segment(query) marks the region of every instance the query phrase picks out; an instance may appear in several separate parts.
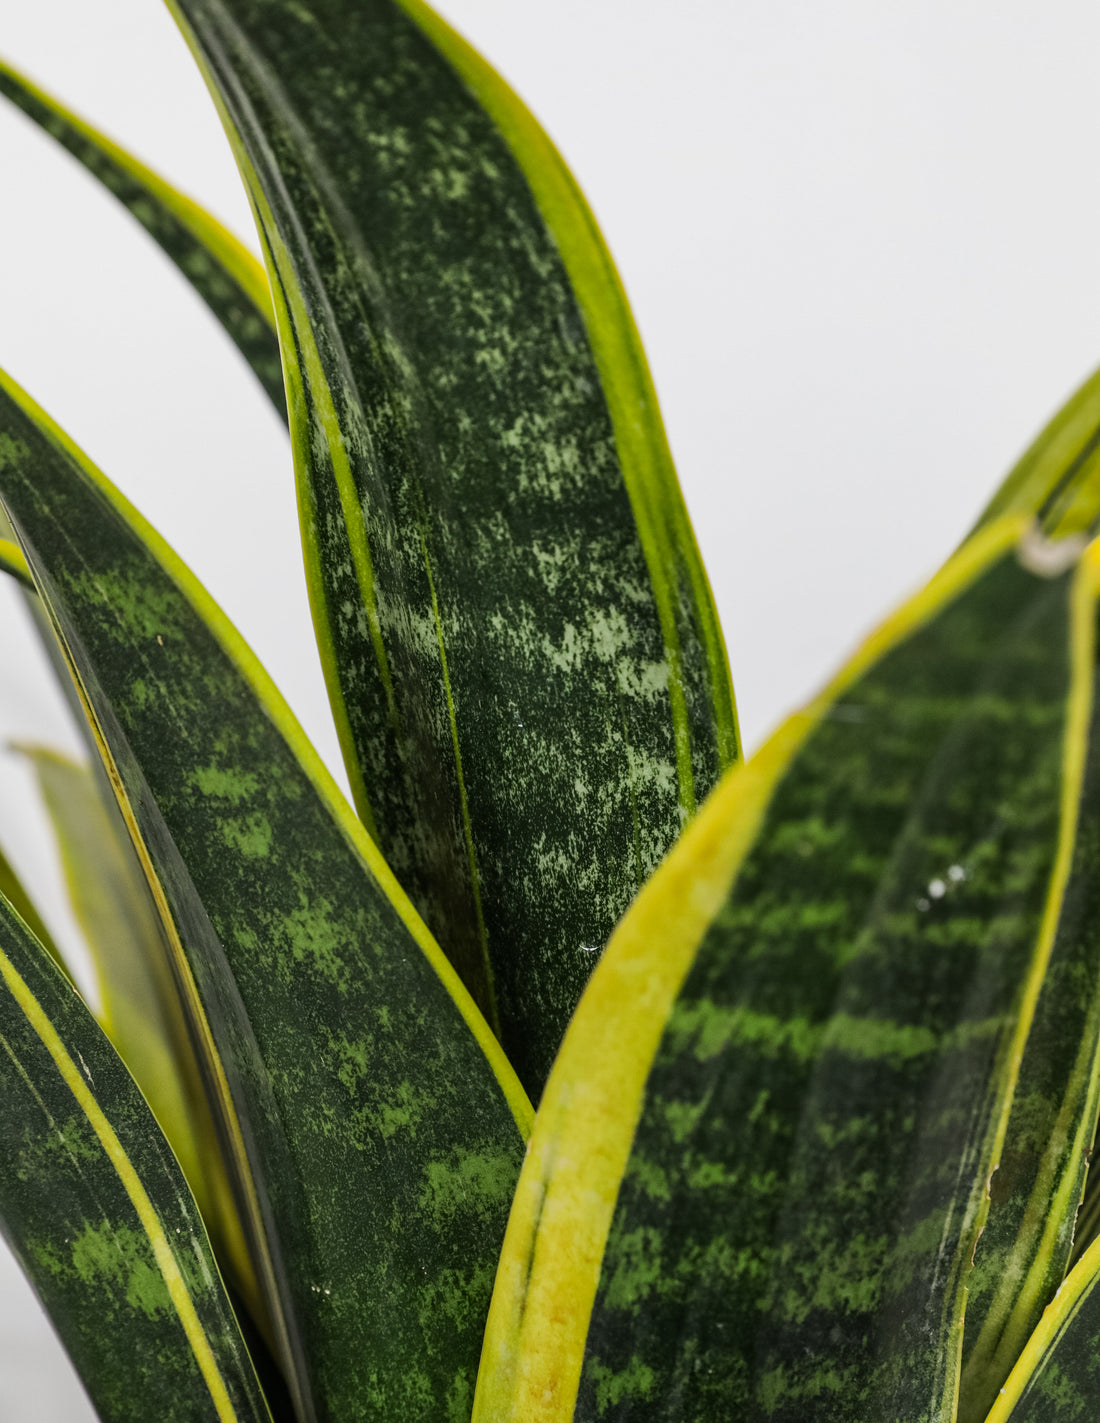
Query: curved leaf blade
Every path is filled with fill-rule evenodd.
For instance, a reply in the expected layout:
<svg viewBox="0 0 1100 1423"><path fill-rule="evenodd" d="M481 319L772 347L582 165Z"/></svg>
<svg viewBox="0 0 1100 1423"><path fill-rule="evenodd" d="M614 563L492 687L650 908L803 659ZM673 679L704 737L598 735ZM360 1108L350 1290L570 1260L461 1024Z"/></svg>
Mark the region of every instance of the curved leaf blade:
<svg viewBox="0 0 1100 1423"><path fill-rule="evenodd" d="M1075 583L1072 650L1065 578L1037 579L1012 554L1022 524L1006 519L972 540L922 594L886 624L825 693L724 784L617 931L570 1028L536 1123L498 1274L479 1383L475 1420L598 1418L722 1419L758 1410L775 1419L952 1418L967 1275L1056 918L1051 876L1062 875L1077 798L1062 785L1063 755L1090 711L1096 568Z"/></svg>
<svg viewBox="0 0 1100 1423"><path fill-rule="evenodd" d="M1100 713L1094 705L1091 721L1078 726L1066 757L1066 809L1073 821L1063 827L1064 876L1053 886L1050 910L1057 915L1057 929L1021 1065L1005 1139L990 1185L990 1210L978 1246L968 1290L959 1412L960 1423L984 1419L1043 1313L1062 1286L1081 1225L1079 1213L1100 1101L1100 890L1095 871L1100 840Z"/></svg>
<svg viewBox="0 0 1100 1423"><path fill-rule="evenodd" d="M1004 480L976 524L975 531L1006 515L1028 515L1036 517L1045 533L1052 538L1061 538L1091 530L1100 512L1100 370L1091 375L1041 431Z"/></svg>
<svg viewBox="0 0 1100 1423"><path fill-rule="evenodd" d="M4 902L0 904L0 1133L3 1167L0 1171L0 1226L36 1290L104 1423L146 1419L154 1398L158 1419L225 1423L271 1420L210 1250L203 1223L177 1164L141 1094L77 995Z"/></svg>
<svg viewBox="0 0 1100 1423"><path fill-rule="evenodd" d="M59 143L121 202L179 269L228 333L284 420L287 414L281 362L268 285L262 268L248 250L220 222L145 165L16 70L0 60L0 93Z"/></svg>
<svg viewBox="0 0 1100 1423"><path fill-rule="evenodd" d="M71 665L174 950L173 968L203 1060L257 1268L272 1311L281 1359L302 1418L437 1417L469 1400L494 1268L531 1109L483 1020L247 648L194 579L125 501L13 383L3 378L0 492Z"/></svg>
<svg viewBox="0 0 1100 1423"><path fill-rule="evenodd" d="M212 1225L218 1245L253 1312L263 1318L258 1283L251 1271L243 1232L236 1215L199 1069L190 1044L186 1022L173 977L160 919L115 803L105 804L102 787L90 768L46 747L15 746L32 764L57 841L70 900L95 968L101 1006L99 1021L137 1082L173 1148L206 1221Z"/></svg>
<svg viewBox="0 0 1100 1423"><path fill-rule="evenodd" d="M288 377L301 516L315 622L346 762L360 814L503 1041L527 1088L537 1096L579 993L611 928L738 748L732 697L718 623L669 459L648 375L610 260L565 169L520 103L427 9L378 0L337 9L239 0L181 0L172 6L208 78L250 189L267 252Z"/></svg>

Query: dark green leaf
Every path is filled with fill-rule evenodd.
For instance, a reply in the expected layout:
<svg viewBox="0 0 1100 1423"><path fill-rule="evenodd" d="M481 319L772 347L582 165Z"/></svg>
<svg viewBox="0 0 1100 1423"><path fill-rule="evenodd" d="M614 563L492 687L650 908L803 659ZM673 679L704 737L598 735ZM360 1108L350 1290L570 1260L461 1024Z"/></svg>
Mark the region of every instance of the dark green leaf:
<svg viewBox="0 0 1100 1423"><path fill-rule="evenodd" d="M537 1095L580 991L612 927L738 748L722 635L678 488L643 355L616 274L583 200L549 141L508 88L424 5L365 0L352 6L305 6L288 0L182 0L172 4L222 106L267 247L286 368L308 574L323 662L359 813L503 1040L527 1088Z"/></svg>
<svg viewBox="0 0 1100 1423"><path fill-rule="evenodd" d="M1082 1423L1094 1415L1100 1380L1100 1353L1095 1346L1100 1328L1100 1242L1084 1255L1063 1283L1054 1302L1049 1306L988 1413L987 1423Z"/></svg>
<svg viewBox="0 0 1100 1423"><path fill-rule="evenodd" d="M46 1308L103 1423L141 1422L267 1420L269 1415L217 1270L199 1214L175 1159L137 1087L81 1001L5 903L0 903L0 1226Z"/></svg>
<svg viewBox="0 0 1100 1423"><path fill-rule="evenodd" d="M214 1099L257 1268L271 1307L279 1352L303 1419L441 1418L468 1408L490 1287L531 1108L476 1009L247 648L194 579L142 520L12 383L1 379L0 493L81 689L174 950L173 966Z"/></svg>
<svg viewBox="0 0 1100 1423"><path fill-rule="evenodd" d="M1069 577L1038 578L1011 552L1022 524L1006 519L967 545L925 592L884 627L824 694L727 780L622 924L582 1003L551 1078L520 1185L494 1297L475 1417L487 1423L522 1418L541 1390L556 1397L540 1418L721 1420L760 1415L779 1420L949 1420L953 1415L967 1276L1064 885L1081 782L1063 760L1087 729L1094 673L1095 568L1069 588ZM569 1309L579 1322L553 1333Z"/></svg>
<svg viewBox="0 0 1100 1423"><path fill-rule="evenodd" d="M24 745L15 747L30 759L56 836L70 900L95 967L101 1007L99 1021L136 1080L170 1142L206 1220L214 1225L218 1248L230 1261L243 1293L256 1310L259 1290L251 1271L241 1226L231 1209L231 1197L199 1071L191 1046L158 914L114 799L106 805L101 784L90 768L51 750Z"/></svg>
<svg viewBox="0 0 1100 1423"><path fill-rule="evenodd" d="M243 245L211 215L173 188L150 169L15 70L0 61L0 92L61 144L103 184L143 226L194 287L242 353L281 416L286 419L286 399L269 292L263 270Z"/></svg>
<svg viewBox="0 0 1100 1423"><path fill-rule="evenodd" d="M1069 794L1064 808L1074 821L1063 829L1066 876L1047 907L1058 923L1017 1082L1006 1136L990 1186L991 1203L968 1286L959 1417L962 1423L981 1423L1028 1339L1062 1282L1081 1223L1078 1216L1100 1099L1100 882L1095 871L1100 858L1100 700L1093 695L1091 723L1078 725L1066 746L1066 788L1080 782L1079 798Z"/></svg>

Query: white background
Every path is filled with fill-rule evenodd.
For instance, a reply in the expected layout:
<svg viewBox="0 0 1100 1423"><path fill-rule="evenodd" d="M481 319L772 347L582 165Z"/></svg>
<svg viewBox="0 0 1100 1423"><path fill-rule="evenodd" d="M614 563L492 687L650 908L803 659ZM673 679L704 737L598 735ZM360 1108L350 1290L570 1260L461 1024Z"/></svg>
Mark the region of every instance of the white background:
<svg viewBox="0 0 1100 1423"><path fill-rule="evenodd" d="M1070 0L1040 6L1011 0L832 0L554 0L447 0L441 10L505 73L550 131L586 190L618 262L647 347L685 491L726 630L746 742L751 750L784 711L808 694L870 625L946 557L1022 447L1100 357L1100 108L1095 101L1100 9ZM165 533L243 629L331 763L336 755L305 609L286 440L234 352L167 262L73 164L17 116L0 109L0 359ZM166 13L152 0L1 0L0 50L250 237L248 213L211 107ZM16 1272L0 1257L0 1418L5 1423L72 1423L91 1415ZM75 744L10 597L0 602L0 736ZM26 770L0 751L0 840L50 903L58 900L46 829L27 802ZM49 920L66 940L73 931L56 907Z"/></svg>

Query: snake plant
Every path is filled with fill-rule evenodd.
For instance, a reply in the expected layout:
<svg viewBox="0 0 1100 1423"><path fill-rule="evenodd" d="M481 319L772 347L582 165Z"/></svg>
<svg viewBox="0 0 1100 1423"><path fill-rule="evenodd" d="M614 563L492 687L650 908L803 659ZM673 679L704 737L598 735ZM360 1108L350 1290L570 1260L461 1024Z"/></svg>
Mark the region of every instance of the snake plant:
<svg viewBox="0 0 1100 1423"><path fill-rule="evenodd" d="M929 586L891 616L819 695L743 762L722 636L669 455L646 363L612 262L568 170L508 86L420 0L169 0L224 123L256 220L265 268L212 218L23 75L0 66L0 90L104 183L180 268L217 317L288 427L312 616L355 808L346 802L256 658L180 558L10 375L0 374L0 564L17 580L87 737L87 763L27 745L99 978L92 1011L12 868L0 861L0 1223L104 1420L694 1420L1072 1420L1087 1413L1100 1366L1100 1196L1087 1179L1100 1095L1100 715L1094 698L1100 569L1100 377L1087 384L1045 431Z"/></svg>

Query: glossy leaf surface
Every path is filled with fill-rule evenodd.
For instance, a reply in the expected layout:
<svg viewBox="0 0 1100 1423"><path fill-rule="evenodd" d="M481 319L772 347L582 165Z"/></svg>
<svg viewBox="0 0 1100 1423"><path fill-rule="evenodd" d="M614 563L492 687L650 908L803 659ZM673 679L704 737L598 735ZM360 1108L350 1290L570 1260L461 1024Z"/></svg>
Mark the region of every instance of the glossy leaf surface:
<svg viewBox="0 0 1100 1423"><path fill-rule="evenodd" d="M1095 568L1074 585L1071 617L1069 577L1036 578L1012 551L1023 525L1010 519L973 540L922 595L888 622L826 692L725 783L619 928L572 1024L544 1100L519 1188L495 1292L475 1412L476 1420L555 1419L951 1419L954 1407L966 1280L1055 923L1081 783L1065 770L1066 747L1080 744L1092 701Z"/></svg>
<svg viewBox="0 0 1100 1423"><path fill-rule="evenodd" d="M282 1359L302 1418L439 1418L468 1406L491 1282L531 1110L486 1026L246 647L192 577L142 520L11 382L6 382L1 404L0 492L81 689L175 952L173 966L220 1118L259 1278L266 1288Z"/></svg>
<svg viewBox="0 0 1100 1423"><path fill-rule="evenodd" d="M182 272L222 325L256 375L280 415L286 418L286 404L278 344L266 276L254 257L222 224L133 156L14 69L0 62L0 92L63 146L124 205Z"/></svg>
<svg viewBox="0 0 1100 1423"><path fill-rule="evenodd" d="M537 1096L577 997L611 928L738 748L722 638L670 460L649 377L613 266L562 162L514 94L424 6L379 0L338 7L257 0L181 0L173 5L224 112L267 247L288 379L300 505L315 622L348 771L362 818L499 1034L528 1089Z"/></svg>
<svg viewBox="0 0 1100 1423"><path fill-rule="evenodd" d="M269 1415L215 1265L199 1214L182 1174L142 1095L82 1002L6 904L0 905L0 1226L41 1299L104 1423L158 1419L176 1423L268 1421Z"/></svg>

